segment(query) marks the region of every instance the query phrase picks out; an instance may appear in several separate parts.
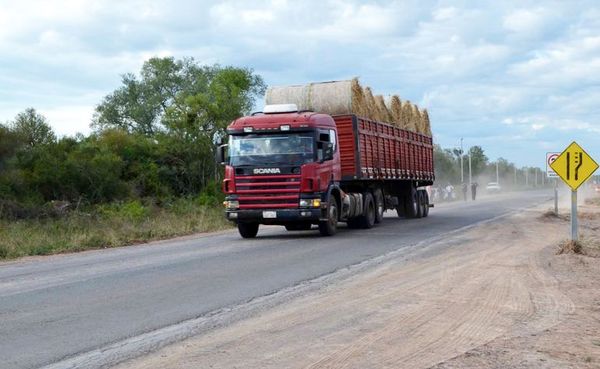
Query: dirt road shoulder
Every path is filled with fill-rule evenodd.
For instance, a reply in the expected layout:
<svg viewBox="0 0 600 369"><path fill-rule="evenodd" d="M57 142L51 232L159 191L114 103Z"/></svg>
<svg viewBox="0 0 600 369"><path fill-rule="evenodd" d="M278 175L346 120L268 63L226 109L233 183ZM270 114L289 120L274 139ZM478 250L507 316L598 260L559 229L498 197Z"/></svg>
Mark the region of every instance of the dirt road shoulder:
<svg viewBox="0 0 600 369"><path fill-rule="evenodd" d="M528 367L548 363L549 367L592 367L600 362L600 346L595 346L593 335L600 331L600 284L590 277L599 267L598 259L570 255L554 256L554 247L564 236L568 225L563 219L543 219L538 211L527 211L496 222L483 225L437 242L442 252L430 253L410 261L394 260L318 292L308 294L256 316L164 348L153 354L121 364L123 368L283 368L425 368L437 365L444 367L505 367L511 362ZM553 331L554 336L545 343L540 338ZM569 336L577 346L563 344ZM538 342L547 350L536 351ZM588 333L582 335L578 327ZM554 349L558 344L562 351Z"/></svg>

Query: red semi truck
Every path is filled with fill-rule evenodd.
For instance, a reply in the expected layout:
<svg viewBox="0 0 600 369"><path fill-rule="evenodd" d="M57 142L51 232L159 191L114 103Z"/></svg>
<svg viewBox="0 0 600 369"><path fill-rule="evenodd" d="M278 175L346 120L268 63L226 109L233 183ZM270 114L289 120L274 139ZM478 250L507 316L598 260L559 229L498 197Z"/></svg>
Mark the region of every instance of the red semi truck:
<svg viewBox="0 0 600 369"><path fill-rule="evenodd" d="M245 238L256 237L260 224L283 225L288 230L307 230L317 224L322 236L330 236L336 233L338 222L346 222L349 228L370 228L382 221L384 210L395 209L398 215L407 218L419 218L428 216L430 205L425 186L432 185L434 178L432 137L406 130L384 123L365 119L352 114L334 116L308 111L300 111L292 104L266 106L263 113L258 113L235 120L228 127L229 142L219 146L218 155L225 168L223 187L227 219L237 224L240 235Z"/></svg>

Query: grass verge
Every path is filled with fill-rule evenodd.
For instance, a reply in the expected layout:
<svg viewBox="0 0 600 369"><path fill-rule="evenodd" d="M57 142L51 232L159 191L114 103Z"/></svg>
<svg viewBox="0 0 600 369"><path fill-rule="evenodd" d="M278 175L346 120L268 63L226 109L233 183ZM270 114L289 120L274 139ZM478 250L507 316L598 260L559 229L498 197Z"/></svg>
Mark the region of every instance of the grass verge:
<svg viewBox="0 0 600 369"><path fill-rule="evenodd" d="M31 255L43 255L122 246L202 232L215 231L231 227L223 217L222 208L216 205L203 205L195 199L179 199L163 207L144 205L137 201L99 206L88 212L75 211L57 218L19 220L17 221L0 220L0 259L11 259Z"/></svg>

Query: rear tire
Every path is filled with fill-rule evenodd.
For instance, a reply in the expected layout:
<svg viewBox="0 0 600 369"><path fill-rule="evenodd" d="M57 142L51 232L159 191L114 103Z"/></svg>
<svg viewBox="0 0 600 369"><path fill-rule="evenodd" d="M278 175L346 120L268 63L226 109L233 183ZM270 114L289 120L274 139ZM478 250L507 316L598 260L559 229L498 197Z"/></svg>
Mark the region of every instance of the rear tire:
<svg viewBox="0 0 600 369"><path fill-rule="evenodd" d="M404 205L405 213L406 218L416 218L419 212L419 203L417 190L412 186L409 191L409 194L405 197L404 201Z"/></svg>
<svg viewBox="0 0 600 369"><path fill-rule="evenodd" d="M376 210L375 223L377 224L381 222L383 218L383 216L385 209L385 205L384 200L383 193L381 189L378 189L374 191L375 208Z"/></svg>
<svg viewBox="0 0 600 369"><path fill-rule="evenodd" d="M238 230L240 235L244 238L255 238L258 232L259 227L259 223L238 223Z"/></svg>
<svg viewBox="0 0 600 369"><path fill-rule="evenodd" d="M424 198L423 207L423 214L422 212L423 217L427 217L429 213L429 196L427 192L427 191L424 190L423 193L423 200Z"/></svg>
<svg viewBox="0 0 600 369"><path fill-rule="evenodd" d="M292 224L286 224L285 227L287 231L303 231L310 230L312 226L312 224L310 223L294 223Z"/></svg>
<svg viewBox="0 0 600 369"><path fill-rule="evenodd" d="M424 207L423 205L425 200L423 195L423 191L419 190L417 190L417 209L416 218L422 218L423 216Z"/></svg>
<svg viewBox="0 0 600 369"><path fill-rule="evenodd" d="M375 203L373 196L369 191L364 196L365 201L363 214L358 218L360 223L361 228L368 229L373 227L375 223L376 214Z"/></svg>
<svg viewBox="0 0 600 369"><path fill-rule="evenodd" d="M322 236L333 236L337 232L338 212L337 203L334 197L330 196L327 207L327 216L328 214L327 220L319 222L319 231Z"/></svg>

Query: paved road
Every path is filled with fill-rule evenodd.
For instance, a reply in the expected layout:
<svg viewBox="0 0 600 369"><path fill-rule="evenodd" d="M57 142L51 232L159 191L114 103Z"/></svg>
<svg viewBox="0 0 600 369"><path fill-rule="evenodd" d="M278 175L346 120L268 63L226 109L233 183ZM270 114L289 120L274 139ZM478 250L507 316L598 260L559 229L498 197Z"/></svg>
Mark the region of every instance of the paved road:
<svg viewBox="0 0 600 369"><path fill-rule="evenodd" d="M550 192L539 191L499 196L475 202L444 204L431 210L429 218L414 220L397 219L390 211L382 224L370 231L341 229L334 238L320 238L317 231L287 232L281 227L264 227L256 240L241 240L235 231L132 247L39 258L0 264L0 368L33 368L46 365L151 331L201 316L217 309L242 303L254 297L263 296L368 259L415 244L419 241L515 210L536 204L550 198Z"/></svg>

